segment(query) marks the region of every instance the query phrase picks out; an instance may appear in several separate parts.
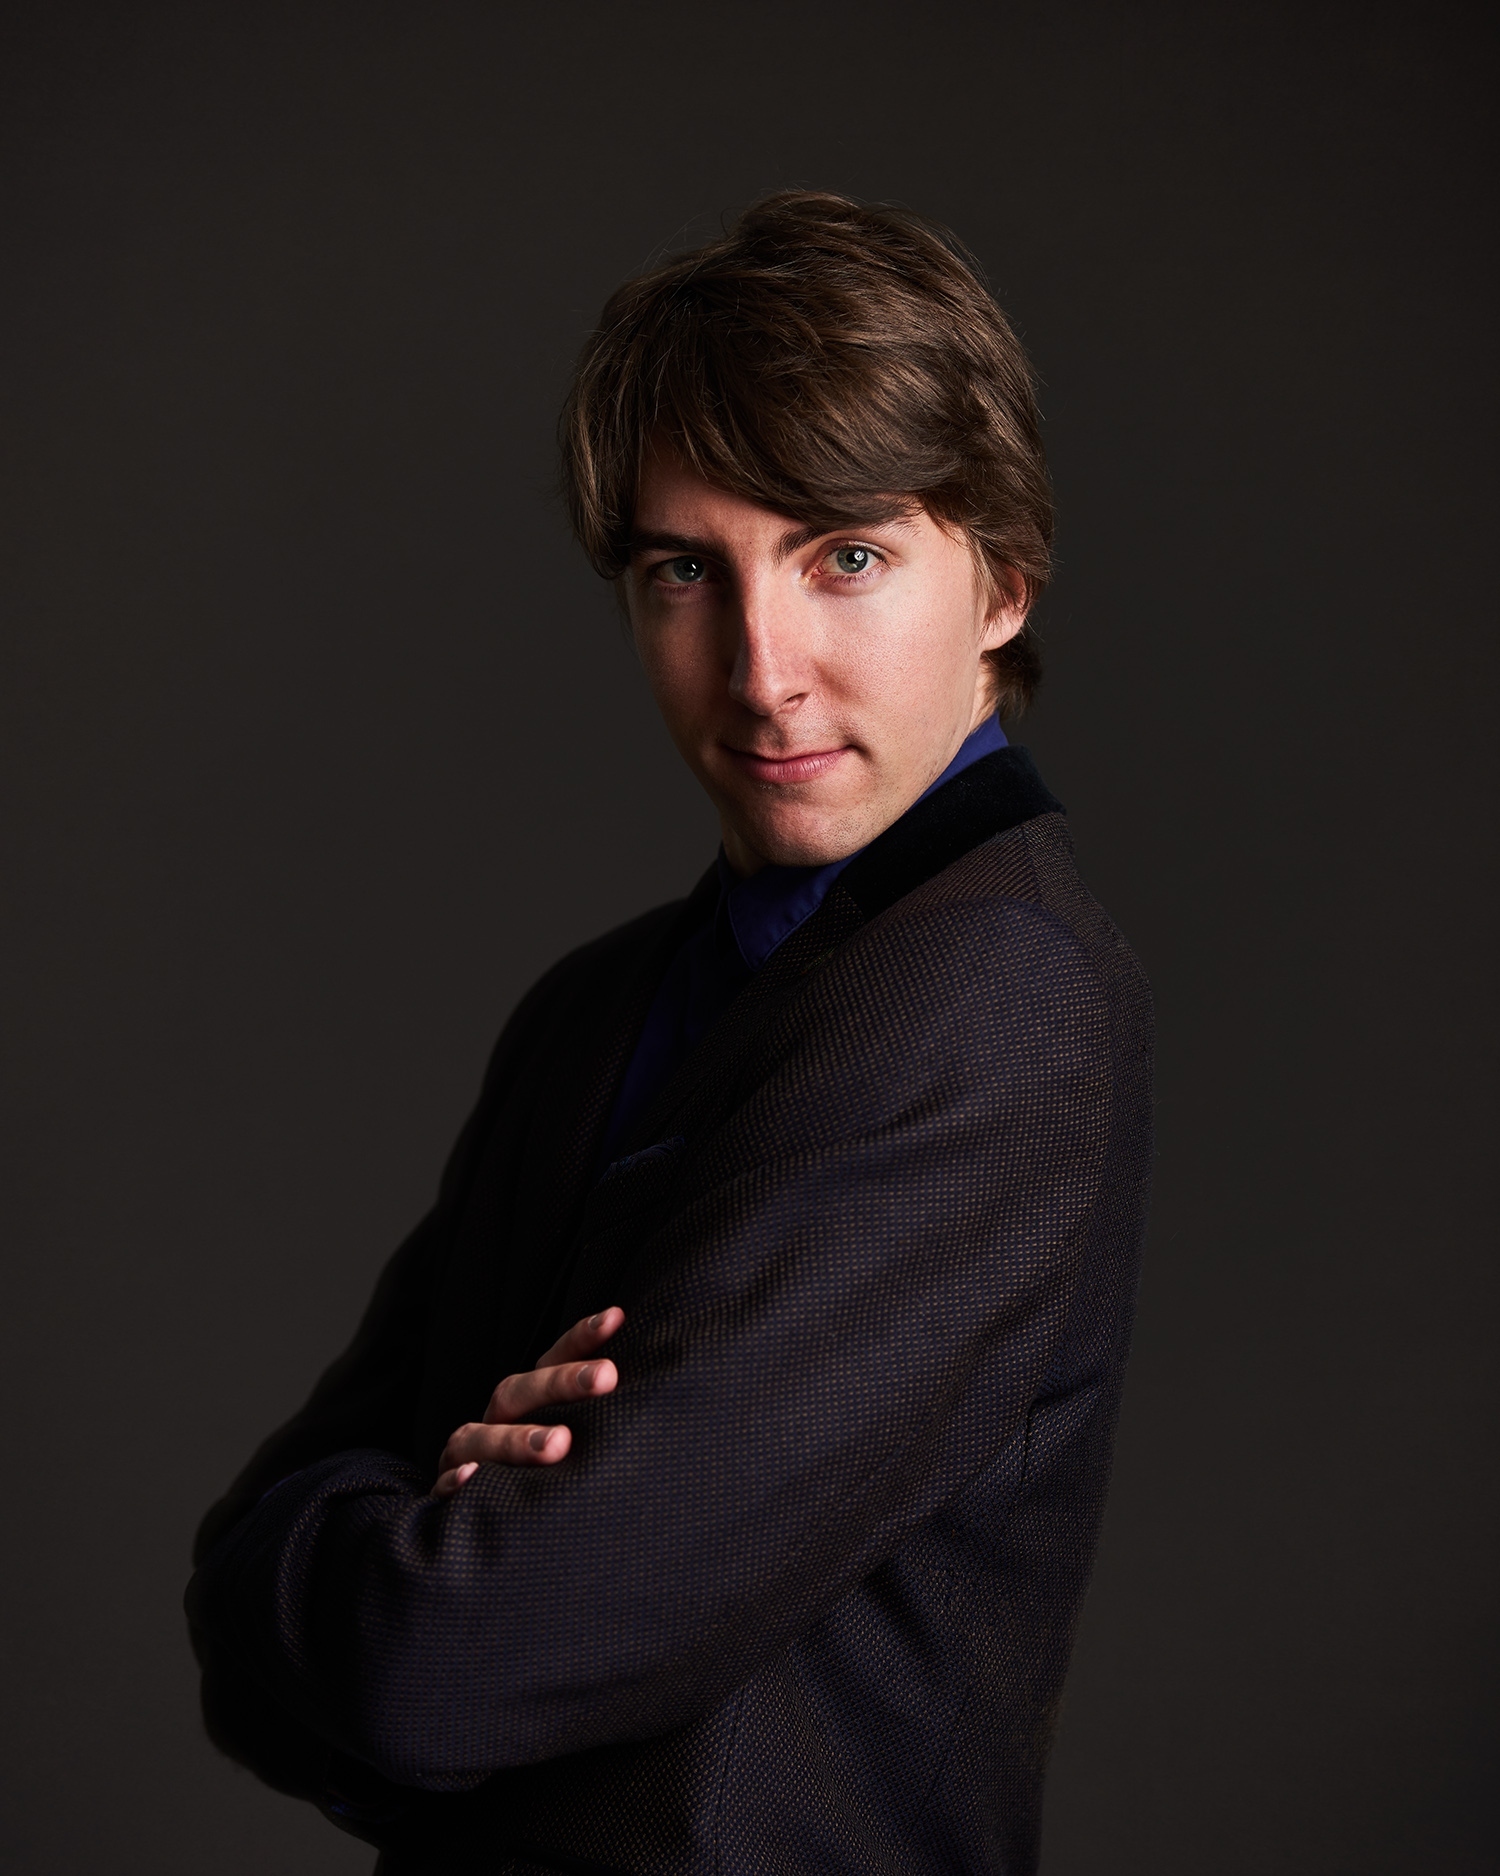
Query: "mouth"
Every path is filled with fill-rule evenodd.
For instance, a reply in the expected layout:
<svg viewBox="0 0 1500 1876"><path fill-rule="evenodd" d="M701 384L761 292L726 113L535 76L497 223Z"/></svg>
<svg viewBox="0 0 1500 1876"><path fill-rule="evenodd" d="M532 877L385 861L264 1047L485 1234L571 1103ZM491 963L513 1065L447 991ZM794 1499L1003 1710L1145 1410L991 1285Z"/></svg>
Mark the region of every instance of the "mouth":
<svg viewBox="0 0 1500 1876"><path fill-rule="evenodd" d="M787 785L805 782L819 778L834 768L844 757L852 752L852 744L786 756L767 756L725 745L721 746L737 766L754 780L764 783Z"/></svg>

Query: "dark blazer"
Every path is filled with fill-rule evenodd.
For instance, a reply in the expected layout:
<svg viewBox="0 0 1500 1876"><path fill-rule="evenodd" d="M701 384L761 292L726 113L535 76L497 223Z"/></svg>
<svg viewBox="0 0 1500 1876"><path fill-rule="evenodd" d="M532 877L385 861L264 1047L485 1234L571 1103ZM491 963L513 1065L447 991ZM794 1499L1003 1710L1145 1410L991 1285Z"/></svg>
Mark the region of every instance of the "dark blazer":
<svg viewBox="0 0 1500 1876"><path fill-rule="evenodd" d="M576 951L532 989L507 1026L432 1212L388 1265L354 1343L206 1520L190 1600L211 1732L273 1784L306 1795L381 1848L386 1872L919 1873L1034 1871L1042 1768L1101 1513L1143 1229L1150 1150L1150 1011L1140 967L1076 875L1064 819L1022 750L1006 749L966 769L867 848L672 1076L601 1179L596 1144L655 986L715 884ZM629 1317L610 1349L623 1377L615 1395L556 1413L576 1430L572 1455L556 1469L485 1468L452 1500L427 1496L444 1439L572 1320L617 1301Z"/></svg>

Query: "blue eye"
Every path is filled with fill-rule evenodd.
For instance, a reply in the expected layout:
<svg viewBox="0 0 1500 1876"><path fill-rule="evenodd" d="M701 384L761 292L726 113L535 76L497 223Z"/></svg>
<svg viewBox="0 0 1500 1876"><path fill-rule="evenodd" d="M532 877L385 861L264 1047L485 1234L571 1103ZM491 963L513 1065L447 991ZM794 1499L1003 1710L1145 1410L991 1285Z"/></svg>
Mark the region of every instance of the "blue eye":
<svg viewBox="0 0 1500 1876"><path fill-rule="evenodd" d="M702 583L708 571L706 562L695 556L681 556L658 565L656 575L667 583L678 584Z"/></svg>
<svg viewBox="0 0 1500 1876"><path fill-rule="evenodd" d="M838 572L847 575L856 575L867 571L873 557L869 551L861 547L846 547L836 551L832 557Z"/></svg>

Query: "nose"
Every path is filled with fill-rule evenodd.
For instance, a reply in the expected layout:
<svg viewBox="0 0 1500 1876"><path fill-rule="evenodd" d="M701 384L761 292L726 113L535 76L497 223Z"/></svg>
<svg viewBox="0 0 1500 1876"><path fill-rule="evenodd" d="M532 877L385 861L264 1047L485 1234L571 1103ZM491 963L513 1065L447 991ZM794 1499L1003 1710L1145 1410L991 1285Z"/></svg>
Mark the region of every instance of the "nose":
<svg viewBox="0 0 1500 1876"><path fill-rule="evenodd" d="M807 621L801 617L794 584L770 572L740 579L736 643L729 681L730 697L757 716L770 719L797 709L811 690L810 648L805 641Z"/></svg>

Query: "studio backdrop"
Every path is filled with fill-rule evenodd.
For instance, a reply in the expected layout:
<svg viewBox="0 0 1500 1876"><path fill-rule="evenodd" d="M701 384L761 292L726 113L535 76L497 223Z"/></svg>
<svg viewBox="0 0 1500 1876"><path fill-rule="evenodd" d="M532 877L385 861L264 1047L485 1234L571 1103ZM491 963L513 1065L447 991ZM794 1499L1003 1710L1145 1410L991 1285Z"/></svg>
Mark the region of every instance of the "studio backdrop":
<svg viewBox="0 0 1500 1876"><path fill-rule="evenodd" d="M1020 739L1066 804L1085 876L1134 943L1157 989L1160 1030L1157 1193L1113 1495L1049 1783L1046 1876L1475 1876L1492 1868L1493 1535L1482 1490L1492 1419L1493 928L1486 861L1494 750L1492 12L1467 4L677 4L59 4L8 7L0 56L3 258L4 1147L5 1629L0 1867L34 1876L298 1876L369 1869L372 1853L215 1756L201 1735L180 1603L194 1521L349 1335L377 1268L427 1200L497 1030L527 984L567 948L688 887L714 853L714 821L659 727L607 592L570 541L555 490L554 421L575 353L616 282L770 189L799 183L907 205L952 226L976 253L1037 363L1062 521L1057 579L1039 620L1048 674Z"/></svg>

